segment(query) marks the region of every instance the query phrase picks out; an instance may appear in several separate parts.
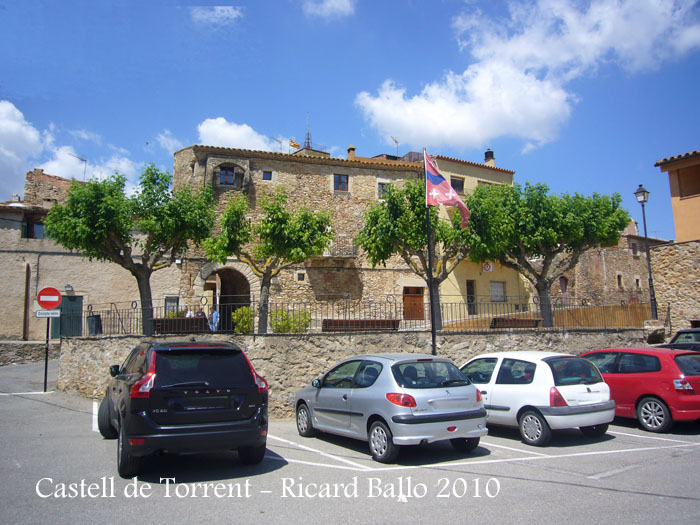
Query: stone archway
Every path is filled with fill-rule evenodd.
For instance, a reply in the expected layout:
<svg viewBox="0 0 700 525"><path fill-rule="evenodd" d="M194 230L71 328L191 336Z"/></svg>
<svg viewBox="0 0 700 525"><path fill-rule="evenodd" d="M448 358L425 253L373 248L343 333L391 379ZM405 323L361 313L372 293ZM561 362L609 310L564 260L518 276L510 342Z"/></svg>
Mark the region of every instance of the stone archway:
<svg viewBox="0 0 700 525"><path fill-rule="evenodd" d="M208 263L200 269L194 283L195 293L204 295L211 291L213 298L212 305L218 308L220 317L219 330L224 331L229 331L233 329L231 314L238 308L249 305L253 302L255 293L260 288L259 279L246 264L238 262L224 265L216 263Z"/></svg>

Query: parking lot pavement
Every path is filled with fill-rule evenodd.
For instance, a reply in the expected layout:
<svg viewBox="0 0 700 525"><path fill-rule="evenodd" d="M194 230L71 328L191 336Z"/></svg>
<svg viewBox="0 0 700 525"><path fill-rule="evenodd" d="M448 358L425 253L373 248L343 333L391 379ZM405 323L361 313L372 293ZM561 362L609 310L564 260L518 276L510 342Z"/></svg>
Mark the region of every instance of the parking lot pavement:
<svg viewBox="0 0 700 525"><path fill-rule="evenodd" d="M700 480L700 423L677 425L671 433L659 435L641 431L632 421L616 420L605 437L591 440L575 429L555 432L551 445L542 449L521 444L517 430L493 429L472 454L458 453L445 443L403 448L396 464L384 465L371 460L366 443L328 435L306 438L299 437L293 420L273 420L270 424L267 455L261 465L250 467L239 464L235 452L185 456L164 455L149 461L138 480L122 480L116 473L116 441L103 439L94 429L94 401L59 392L42 395L26 394L0 396L0 435L3 445L0 455L0 523L15 523L113 521L142 520L144 516L165 517L176 524L255 519L263 523L283 520L289 523L329 520L340 523L383 523L475 521L498 523L521 521L616 522L659 522L700 520L700 496L696 495ZM0 391L7 392L6 376L21 372L0 367Z"/></svg>

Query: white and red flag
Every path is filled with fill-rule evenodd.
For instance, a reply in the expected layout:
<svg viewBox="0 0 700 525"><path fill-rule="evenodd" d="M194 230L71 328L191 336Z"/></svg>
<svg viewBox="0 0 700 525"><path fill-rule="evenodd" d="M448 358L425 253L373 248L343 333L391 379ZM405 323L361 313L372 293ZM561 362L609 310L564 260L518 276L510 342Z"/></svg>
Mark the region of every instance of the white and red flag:
<svg viewBox="0 0 700 525"><path fill-rule="evenodd" d="M455 206L461 211L461 217L462 227L466 229L470 213L466 206L457 193L440 173L438 168L433 159L424 151L424 159L426 178L426 206L437 206L441 205L450 206Z"/></svg>

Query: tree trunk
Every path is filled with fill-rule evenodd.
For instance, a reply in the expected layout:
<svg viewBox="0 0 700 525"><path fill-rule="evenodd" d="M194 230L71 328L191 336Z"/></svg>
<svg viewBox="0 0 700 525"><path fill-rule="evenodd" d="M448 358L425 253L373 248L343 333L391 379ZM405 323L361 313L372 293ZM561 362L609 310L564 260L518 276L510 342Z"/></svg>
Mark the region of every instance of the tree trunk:
<svg viewBox="0 0 700 525"><path fill-rule="evenodd" d="M266 270L261 278L260 298L258 324L258 333L263 334L267 333L269 302L269 294L271 279L271 271Z"/></svg>
<svg viewBox="0 0 700 525"><path fill-rule="evenodd" d="M553 314L550 295L550 288L543 282L538 282L536 287L539 299L541 315L543 319L542 327L553 327Z"/></svg>
<svg viewBox="0 0 700 525"><path fill-rule="evenodd" d="M132 272L137 281L140 296L142 317L143 335L153 335L153 321L152 323L153 313L152 296L150 284L150 272L147 272L140 269L140 271Z"/></svg>

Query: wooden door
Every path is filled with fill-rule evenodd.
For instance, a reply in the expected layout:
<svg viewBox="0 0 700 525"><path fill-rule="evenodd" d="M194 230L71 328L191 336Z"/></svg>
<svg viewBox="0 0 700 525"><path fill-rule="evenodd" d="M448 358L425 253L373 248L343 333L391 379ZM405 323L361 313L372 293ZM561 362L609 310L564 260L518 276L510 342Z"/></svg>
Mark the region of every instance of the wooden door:
<svg viewBox="0 0 700 525"><path fill-rule="evenodd" d="M404 287L403 292L404 316L404 320L424 320L424 302L423 297L424 291L424 287Z"/></svg>

